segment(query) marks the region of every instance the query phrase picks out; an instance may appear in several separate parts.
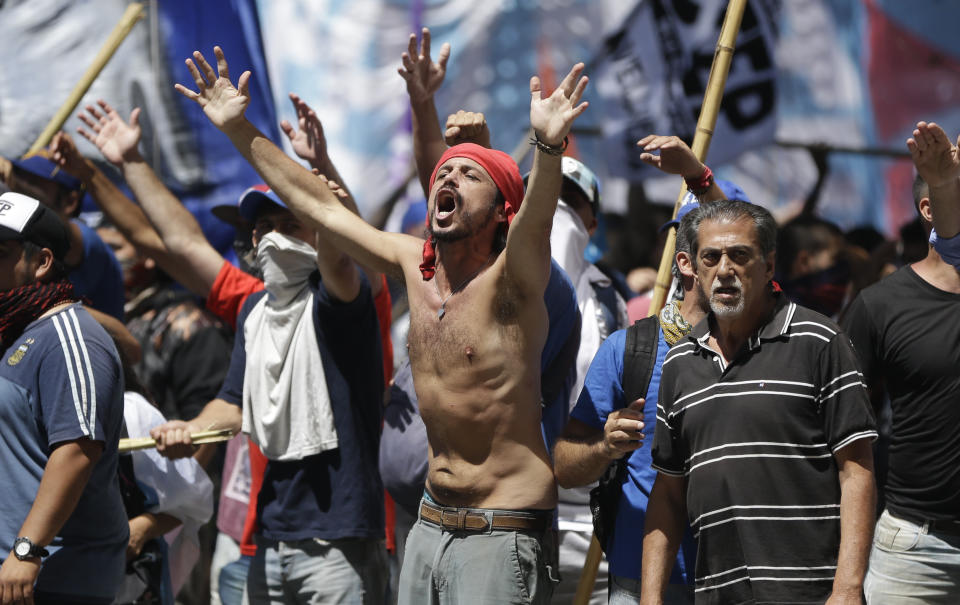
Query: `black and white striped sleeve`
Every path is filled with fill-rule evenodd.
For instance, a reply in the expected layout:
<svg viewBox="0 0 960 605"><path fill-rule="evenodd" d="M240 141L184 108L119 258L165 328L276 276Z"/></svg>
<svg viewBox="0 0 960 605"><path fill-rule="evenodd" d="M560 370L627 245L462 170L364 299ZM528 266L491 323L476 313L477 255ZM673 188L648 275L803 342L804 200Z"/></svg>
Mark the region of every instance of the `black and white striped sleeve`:
<svg viewBox="0 0 960 605"><path fill-rule="evenodd" d="M838 332L824 348L823 354L819 356L819 380L817 397L818 407L822 415L824 431L831 451L835 452L856 440L865 438L876 439L878 434L863 375L860 369L859 361L848 337L842 332Z"/></svg>

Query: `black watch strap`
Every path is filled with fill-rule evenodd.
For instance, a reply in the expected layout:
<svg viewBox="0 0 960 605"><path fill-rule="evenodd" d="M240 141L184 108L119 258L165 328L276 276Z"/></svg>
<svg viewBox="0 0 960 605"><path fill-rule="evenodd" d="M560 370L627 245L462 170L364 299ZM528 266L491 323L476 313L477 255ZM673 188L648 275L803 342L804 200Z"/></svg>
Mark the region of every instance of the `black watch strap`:
<svg viewBox="0 0 960 605"><path fill-rule="evenodd" d="M15 541L13 551L18 560L24 560L32 558L42 558L48 556L48 552L46 549L35 544L28 537L18 537ZM20 545L26 545L29 547L25 555L20 552L24 549Z"/></svg>

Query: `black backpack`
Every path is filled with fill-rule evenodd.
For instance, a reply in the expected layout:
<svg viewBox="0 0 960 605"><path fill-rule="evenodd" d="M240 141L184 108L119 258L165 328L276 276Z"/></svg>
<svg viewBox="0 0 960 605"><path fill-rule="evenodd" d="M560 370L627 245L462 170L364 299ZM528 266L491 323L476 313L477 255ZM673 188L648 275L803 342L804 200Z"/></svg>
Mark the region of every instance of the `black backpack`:
<svg viewBox="0 0 960 605"><path fill-rule="evenodd" d="M645 396L655 368L660 326L658 317L654 315L637 321L627 329L623 367L623 383L624 401L627 405L637 399ZM590 491L590 506L595 536L602 548L606 551L608 537L613 533L616 515L622 492L622 487L627 477L628 454L611 463L599 480L599 484Z"/></svg>

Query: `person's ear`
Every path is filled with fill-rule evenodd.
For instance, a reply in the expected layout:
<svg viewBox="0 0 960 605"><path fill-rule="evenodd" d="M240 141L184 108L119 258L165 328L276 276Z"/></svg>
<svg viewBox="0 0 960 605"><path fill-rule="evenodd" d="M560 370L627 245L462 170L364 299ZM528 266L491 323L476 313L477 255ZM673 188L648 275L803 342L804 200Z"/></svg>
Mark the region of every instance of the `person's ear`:
<svg viewBox="0 0 960 605"><path fill-rule="evenodd" d="M83 191L73 190L62 197L62 211L65 216L69 217L73 217L76 215L84 195Z"/></svg>
<svg viewBox="0 0 960 605"><path fill-rule="evenodd" d="M676 262L681 274L687 277L696 278L696 273L693 264L693 260L691 256L688 252L681 252L676 253Z"/></svg>
<svg viewBox="0 0 960 605"><path fill-rule="evenodd" d="M768 280L772 280L774 276L775 268L775 251L770 251L766 256L765 262L766 266L766 276Z"/></svg>
<svg viewBox="0 0 960 605"><path fill-rule="evenodd" d="M48 248L41 248L39 252L35 255L34 260L35 265L33 269L36 281L46 281L48 277L52 274L54 262L54 256L52 251Z"/></svg>
<svg viewBox="0 0 960 605"><path fill-rule="evenodd" d="M919 200L918 206L919 212L923 220L927 223L932 223L933 219L931 206L929 197L924 197Z"/></svg>
<svg viewBox="0 0 960 605"><path fill-rule="evenodd" d="M507 222L506 205L505 203L498 203L495 208L494 218L496 223L503 223Z"/></svg>
<svg viewBox="0 0 960 605"><path fill-rule="evenodd" d="M811 271L810 268L811 254L806 250L799 250L790 268L791 276L801 276L805 275Z"/></svg>

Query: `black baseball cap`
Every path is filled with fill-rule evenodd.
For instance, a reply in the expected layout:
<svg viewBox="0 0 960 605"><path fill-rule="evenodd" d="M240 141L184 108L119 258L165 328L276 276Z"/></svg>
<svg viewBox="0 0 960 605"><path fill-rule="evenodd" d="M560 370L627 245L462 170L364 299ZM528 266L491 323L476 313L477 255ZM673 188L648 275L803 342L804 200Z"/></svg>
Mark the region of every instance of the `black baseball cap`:
<svg viewBox="0 0 960 605"><path fill-rule="evenodd" d="M50 249L57 260L63 260L70 248L69 233L67 227L55 212L32 197L13 192L0 194L0 241L14 240L30 242L41 247Z"/></svg>

